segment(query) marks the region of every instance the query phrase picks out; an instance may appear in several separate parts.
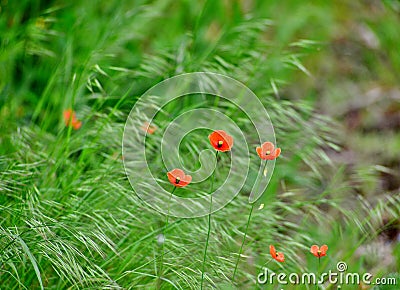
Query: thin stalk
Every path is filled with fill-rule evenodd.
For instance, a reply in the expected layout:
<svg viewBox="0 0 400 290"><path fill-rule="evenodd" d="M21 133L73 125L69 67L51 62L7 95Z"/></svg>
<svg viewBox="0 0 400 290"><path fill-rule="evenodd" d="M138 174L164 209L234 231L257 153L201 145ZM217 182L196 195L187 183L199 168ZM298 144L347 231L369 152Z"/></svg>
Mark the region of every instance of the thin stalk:
<svg viewBox="0 0 400 290"><path fill-rule="evenodd" d="M244 235L240 248L236 262L233 274L232 281L234 281L238 266L240 259L241 254L242 252L243 246L247 236L247 233L251 218L255 203L252 203L251 208L249 213L247 222Z"/></svg>
<svg viewBox="0 0 400 290"><path fill-rule="evenodd" d="M243 247L244 244L247 236L248 229L252 215L253 210L255 205L255 202L253 202L249 213L244 235L240 248L236 262L236 263L233 274L232 281L234 281L238 267L239 262ZM268 162L268 160L267 160L264 165L262 172L263 175ZM258 181L255 188L257 188L258 190L259 183Z"/></svg>
<svg viewBox="0 0 400 290"><path fill-rule="evenodd" d="M262 272L264 267L268 265L273 259L274 258L270 258L267 262L262 265L260 269L260 274Z"/></svg>
<svg viewBox="0 0 400 290"><path fill-rule="evenodd" d="M201 289L203 289L204 277L205 272L205 268L207 253L210 235L211 227L211 221L212 203L213 199L212 198L213 185L214 183L215 169L211 177L210 197L210 206L208 218L208 229L206 241L205 250L203 256L202 270L201 283ZM217 167L218 159L218 155L219 151L216 151L215 160L216 158L216 165Z"/></svg>
<svg viewBox="0 0 400 290"><path fill-rule="evenodd" d="M318 265L317 272L316 285L316 289L320 288L318 286L319 277L320 265L320 257L318 257Z"/></svg>
<svg viewBox="0 0 400 290"><path fill-rule="evenodd" d="M166 219L164 229L162 232L163 237L164 235L164 240L162 244L161 255L160 267L159 276L157 284L157 289L159 289L161 285L161 280L164 263L163 264L164 259L164 255L165 251L164 245L166 241L166 238L164 234L164 230L168 227L169 218L170 214L170 205L173 194L177 187L174 186L173 190L171 192L168 203L168 207Z"/></svg>
<svg viewBox="0 0 400 290"><path fill-rule="evenodd" d="M267 262L262 265L261 268L262 268L269 264L274 258L270 258Z"/></svg>

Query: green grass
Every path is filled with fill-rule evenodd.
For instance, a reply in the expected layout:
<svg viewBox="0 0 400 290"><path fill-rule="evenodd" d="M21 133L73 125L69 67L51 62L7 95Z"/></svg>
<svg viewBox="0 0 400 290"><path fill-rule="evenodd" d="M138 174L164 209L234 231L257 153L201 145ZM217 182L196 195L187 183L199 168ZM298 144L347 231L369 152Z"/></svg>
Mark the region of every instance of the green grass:
<svg viewBox="0 0 400 290"><path fill-rule="evenodd" d="M396 177L398 159L399 129L354 132L344 127L344 108L361 107L361 116L390 105L376 101L359 103L360 95L374 87L395 94L400 70L398 5L392 2L366 4L361 1L260 1L115 1L0 1L0 289L155 289L162 247L156 239L163 231L166 236L162 289L199 289L207 230L208 218L180 219L170 217L168 227L164 229L165 216L153 210L141 201L133 191L125 174L121 152L122 137L125 121L136 100L148 89L162 80L183 72L206 71L222 73L241 81L256 93L267 109L275 128L277 144L283 149L268 188L254 210L235 281L232 277L249 210L248 197L254 170L240 194L225 208L213 214L204 283L206 289L257 289L255 282L259 269L269 258L269 245L273 244L287 256L285 264L269 263L269 269L284 273L316 271L316 259L308 252L312 243L329 245L328 257L323 257L320 271L334 269L338 261L347 261L350 271L362 273L369 271L378 276L399 275L400 255L398 242L379 243L391 224L397 225L400 213L399 190L381 187L383 174ZM167 185L166 171L157 152L163 131L170 120L191 108L216 107L216 98L197 96L170 104L164 109L169 113L156 118L158 129L149 142L148 154L153 154L151 167ZM180 153L187 157L188 167L198 168L198 153L208 144L206 130L188 136L181 145ZM251 131L251 122L230 103L219 99L218 106L246 132ZM77 131L64 125L63 110L73 108L84 125ZM194 194L209 189L209 180L187 191L177 189L176 195ZM367 250L374 246L389 251L390 262ZM370 31L379 44L378 48L365 42L364 35L355 31ZM347 151L356 152L354 162L337 158ZM372 114L363 121L369 128L381 120ZM216 175L215 185L222 184L225 172ZM219 167L227 165L230 158L220 158ZM252 147L257 145L253 134L249 134ZM299 289L289 285L284 289Z"/></svg>

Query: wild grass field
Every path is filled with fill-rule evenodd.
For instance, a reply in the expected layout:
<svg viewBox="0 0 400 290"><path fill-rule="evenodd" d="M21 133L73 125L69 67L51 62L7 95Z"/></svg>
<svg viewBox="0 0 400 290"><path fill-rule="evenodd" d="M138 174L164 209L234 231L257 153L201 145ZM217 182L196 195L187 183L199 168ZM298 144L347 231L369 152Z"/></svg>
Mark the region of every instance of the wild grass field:
<svg viewBox="0 0 400 290"><path fill-rule="evenodd" d="M337 262L344 261L350 273L371 273L374 278L393 278L397 285L343 285L324 282L318 289L399 289L400 239L400 1L388 0L283 1L237 0L233 1L145 0L123 1L0 0L0 289L313 289L316 285L257 284L257 277L265 264L273 273L320 273L337 270ZM131 109L147 90L169 77L192 72L213 72L234 78L252 90L267 110L275 130L276 146L282 149L267 189L252 207L248 199L258 168L250 167L248 179L238 195L221 210L198 218L167 217L149 206L131 186L125 170L122 149L124 127ZM260 146L250 120L231 103L221 98L198 94L168 103L157 118L153 130L137 127L134 134L148 134L146 152L150 159L149 166L163 188L170 191L166 167L158 151L168 124L190 109L205 108L215 109L230 117L248 137L251 159L257 160L256 146ZM199 154L205 148L213 150L207 137L213 130L202 129L188 135L179 148L184 167L193 171L200 167ZM203 182L176 189L176 196L189 197L224 184L232 155L221 153L218 158L217 171ZM319 259L309 252L313 244L328 246L327 254ZM270 259L270 244L286 255L283 263ZM235 267L243 239L243 246L235 275ZM139 178L144 172L130 173Z"/></svg>

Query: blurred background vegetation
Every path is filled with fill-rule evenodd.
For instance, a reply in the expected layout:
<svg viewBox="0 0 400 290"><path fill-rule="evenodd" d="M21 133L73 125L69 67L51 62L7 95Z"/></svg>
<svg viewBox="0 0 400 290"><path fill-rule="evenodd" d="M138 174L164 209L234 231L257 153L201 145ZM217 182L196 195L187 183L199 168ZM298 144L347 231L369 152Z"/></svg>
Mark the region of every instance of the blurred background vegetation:
<svg viewBox="0 0 400 290"><path fill-rule="evenodd" d="M254 214L237 281L231 282L231 274L242 237L248 210L246 189L225 209L214 215L206 283L208 288L227 289L254 289L256 275L268 257L268 245L273 243L288 256L285 265L270 264L271 269L282 271L316 271L316 260L308 251L311 244L329 244L328 257L323 259L322 270L334 269L339 260L347 261L350 272L370 272L377 276L391 275L398 278L400 262L399 230L400 146L400 2L395 0L275 1L250 0L222 1L26 1L0 0L0 285L5 289L154 288L157 275L157 259L160 249L157 239L165 218L148 208L135 196L124 174L120 147L124 123L135 100L145 91L163 79L185 72L208 71L222 73L241 81L254 91L267 108L275 127L278 146L282 148L272 180L260 203L266 206ZM161 288L195 289L199 288L200 268L206 232L206 218L181 220L173 219L167 233L165 278ZM77 131L64 125L63 111L72 107L84 125ZM173 105L171 117L179 115L183 108ZM156 136L164 129L161 123Z"/></svg>

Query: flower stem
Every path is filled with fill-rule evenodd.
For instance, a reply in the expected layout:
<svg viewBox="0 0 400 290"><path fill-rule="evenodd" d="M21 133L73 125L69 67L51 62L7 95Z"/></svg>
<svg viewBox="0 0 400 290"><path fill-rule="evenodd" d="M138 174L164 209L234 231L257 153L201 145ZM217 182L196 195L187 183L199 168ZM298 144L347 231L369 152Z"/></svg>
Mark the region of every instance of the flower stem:
<svg viewBox="0 0 400 290"><path fill-rule="evenodd" d="M249 213L247 222L244 235L239 251L238 256L236 262L236 263L233 274L232 281L234 281L241 255L243 246L247 236L247 233L251 218L255 203L252 203L251 208Z"/></svg>
<svg viewBox="0 0 400 290"><path fill-rule="evenodd" d="M266 267L273 259L274 258L270 258L267 262L262 265L260 269L260 272L262 272L264 267Z"/></svg>
<svg viewBox="0 0 400 290"><path fill-rule="evenodd" d="M204 277L205 272L205 268L207 253L210 235L211 227L211 221L212 203L213 199L212 198L213 185L214 183L215 169L211 177L210 197L210 207L208 217L208 230L207 235L205 248L203 256L202 270L201 283L201 289L203 289ZM215 160L216 158L216 165L218 162L218 155L219 151L216 151Z"/></svg>
<svg viewBox="0 0 400 290"><path fill-rule="evenodd" d="M253 202L249 213L247 222L243 239L241 244L236 262L236 263L233 274L232 281L234 281L236 274L242 251L247 235L248 229L252 215L253 210L255 205L255 202ZM265 169L267 165L268 161L266 161L262 170L262 174L264 174ZM260 181L258 181L255 187L258 191L259 182Z"/></svg>
<svg viewBox="0 0 400 290"><path fill-rule="evenodd" d="M317 272L316 285L316 289L320 288L318 286L319 278L320 264L320 257L318 257L318 265Z"/></svg>
<svg viewBox="0 0 400 290"><path fill-rule="evenodd" d="M173 190L171 192L168 203L168 209L165 224L162 234L164 236L164 240L162 244L161 255L160 268L158 281L157 285L157 289L159 289L161 285L161 280L164 263L164 251L165 253L164 245L166 241L164 231L168 226L170 211L170 205L173 194L177 187L174 186Z"/></svg>
<svg viewBox="0 0 400 290"><path fill-rule="evenodd" d="M262 265L261 268L262 268L268 265L273 259L274 258L270 258L267 262Z"/></svg>

